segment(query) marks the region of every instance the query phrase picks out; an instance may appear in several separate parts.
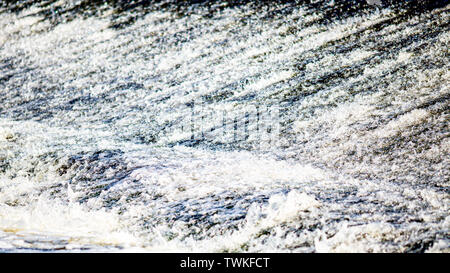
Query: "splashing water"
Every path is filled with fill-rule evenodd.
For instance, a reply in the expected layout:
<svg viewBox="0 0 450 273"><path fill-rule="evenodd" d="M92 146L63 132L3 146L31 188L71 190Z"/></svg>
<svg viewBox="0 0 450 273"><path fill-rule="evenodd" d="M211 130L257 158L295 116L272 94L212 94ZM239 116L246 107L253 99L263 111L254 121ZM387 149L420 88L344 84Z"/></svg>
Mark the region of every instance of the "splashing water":
<svg viewBox="0 0 450 273"><path fill-rule="evenodd" d="M268 252L449 252L449 78L449 3L442 1L336 1L191 1L107 1L7 1L0 5L0 251L147 251Z"/></svg>

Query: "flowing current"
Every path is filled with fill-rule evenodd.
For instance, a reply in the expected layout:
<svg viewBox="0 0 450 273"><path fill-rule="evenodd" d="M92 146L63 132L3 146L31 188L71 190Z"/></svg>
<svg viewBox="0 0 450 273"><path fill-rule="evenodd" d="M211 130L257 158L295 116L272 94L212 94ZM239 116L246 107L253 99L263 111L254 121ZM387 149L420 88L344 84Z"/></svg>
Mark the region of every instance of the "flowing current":
<svg viewBox="0 0 450 273"><path fill-rule="evenodd" d="M449 67L450 7L447 1L169 1L0 1L0 252L40 251L259 252L448 252L450 248Z"/></svg>

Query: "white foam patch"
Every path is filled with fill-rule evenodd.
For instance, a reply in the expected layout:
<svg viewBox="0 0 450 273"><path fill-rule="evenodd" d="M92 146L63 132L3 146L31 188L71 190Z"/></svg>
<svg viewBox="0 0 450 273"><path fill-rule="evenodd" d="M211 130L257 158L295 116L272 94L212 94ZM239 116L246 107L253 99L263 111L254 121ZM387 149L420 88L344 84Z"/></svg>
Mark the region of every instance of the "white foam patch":
<svg viewBox="0 0 450 273"><path fill-rule="evenodd" d="M263 229L274 226L278 224L296 219L299 215L299 211L310 211L320 207L321 203L313 197L303 192L299 192L298 190L292 190L287 195L281 194L275 195L270 198L267 205L252 205L248 211L246 219L246 225Z"/></svg>
<svg viewBox="0 0 450 273"><path fill-rule="evenodd" d="M60 237L68 241L67 249L74 248L80 245L105 245L129 247L136 246L137 241L134 236L126 231L120 223L118 217L114 213L103 210L92 211L88 211L81 205L74 203L63 203L39 198L38 200L30 203L25 207L20 206L14 207L3 205L0 206L0 229L6 232L12 233L23 236L44 234L56 240Z"/></svg>
<svg viewBox="0 0 450 273"><path fill-rule="evenodd" d="M244 88L244 92L239 93L240 96L246 95L246 94L254 92L258 90L262 90L269 86L277 83L290 78L292 77L293 73L292 71L282 71L275 74L266 76L262 78L255 82L245 86Z"/></svg>
<svg viewBox="0 0 450 273"><path fill-rule="evenodd" d="M373 134L381 138L384 137L390 137L394 135L403 131L408 127L418 124L430 116L429 112L423 109L415 109L410 112L402 115L396 119L389 122L386 126L378 130Z"/></svg>
<svg viewBox="0 0 450 273"><path fill-rule="evenodd" d="M292 190L286 194L277 194L270 197L267 204L252 204L248 210L245 219L238 230L226 232L225 234L218 234L214 237L199 241L196 241L189 237L181 242L177 240L172 241L160 240L158 246L167 251L171 252L177 249L181 249L185 251L204 252L241 252L244 246L251 246L254 240L264 231L270 229L279 230L278 226L281 224L302 221L301 216L302 213L317 215L321 205L314 197L298 190ZM175 228L176 232L185 233L182 230L186 228L182 224ZM276 251L276 248L268 247L264 251ZM292 237L294 241L300 238ZM161 228L159 232L163 233Z"/></svg>
<svg viewBox="0 0 450 273"><path fill-rule="evenodd" d="M286 194L278 194L271 197L266 205L253 204L249 209L243 225L238 231L232 233L231 235L221 238L221 242L214 245L218 245L221 247L212 251L226 250L230 251L240 251L242 246L242 245L251 243L250 241L260 232L274 227L282 223L288 223L292 221L301 221L300 213L305 212L315 214L322 204L313 197L301 191L293 190Z"/></svg>
<svg viewBox="0 0 450 273"><path fill-rule="evenodd" d="M385 246L377 243L387 239L392 240L395 235L394 231L395 229L392 225L385 223L374 223L358 226L349 226L344 223L337 233L329 239L324 235L317 237L315 243L315 248L317 252L323 252L328 253L333 252L346 253L389 252L390 250Z"/></svg>
<svg viewBox="0 0 450 273"><path fill-rule="evenodd" d="M302 183L310 183L327 179L328 175L321 170L308 165L294 164L284 161L279 161L269 158L263 158L255 156L248 152L219 152L213 153L198 151L191 149L179 147L180 151L189 151L195 159L188 161L177 161L177 166L169 170L156 171L153 167L137 169L130 176L145 183L150 187L155 187L165 195L170 200L181 200L185 199L198 198L225 191L234 191L238 192L250 188L260 191L267 191L285 185L298 185Z"/></svg>

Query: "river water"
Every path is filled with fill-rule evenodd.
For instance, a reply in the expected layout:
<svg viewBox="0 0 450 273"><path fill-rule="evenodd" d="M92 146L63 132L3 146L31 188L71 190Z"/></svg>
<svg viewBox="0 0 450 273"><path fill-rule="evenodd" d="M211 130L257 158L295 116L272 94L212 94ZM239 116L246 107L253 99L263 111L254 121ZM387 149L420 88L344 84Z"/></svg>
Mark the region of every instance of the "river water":
<svg viewBox="0 0 450 273"><path fill-rule="evenodd" d="M57 251L229 252L448 252L450 248L449 184L450 179L449 102L449 1L296 1L133 1L61 1L7 1L0 4L0 252Z"/></svg>

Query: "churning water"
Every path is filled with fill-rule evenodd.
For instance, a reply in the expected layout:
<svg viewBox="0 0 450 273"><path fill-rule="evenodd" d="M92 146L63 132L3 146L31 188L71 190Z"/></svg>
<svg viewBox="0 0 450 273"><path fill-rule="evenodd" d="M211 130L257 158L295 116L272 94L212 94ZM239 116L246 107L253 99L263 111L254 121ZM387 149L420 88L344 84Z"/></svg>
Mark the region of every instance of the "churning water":
<svg viewBox="0 0 450 273"><path fill-rule="evenodd" d="M64 1L8 1L0 1L0 251L148 251L267 252L445 252L450 250L449 179L450 175L449 106L449 1L296 1Z"/></svg>

